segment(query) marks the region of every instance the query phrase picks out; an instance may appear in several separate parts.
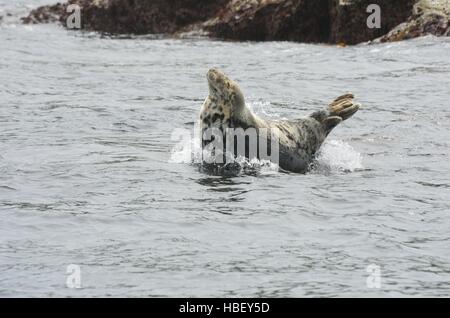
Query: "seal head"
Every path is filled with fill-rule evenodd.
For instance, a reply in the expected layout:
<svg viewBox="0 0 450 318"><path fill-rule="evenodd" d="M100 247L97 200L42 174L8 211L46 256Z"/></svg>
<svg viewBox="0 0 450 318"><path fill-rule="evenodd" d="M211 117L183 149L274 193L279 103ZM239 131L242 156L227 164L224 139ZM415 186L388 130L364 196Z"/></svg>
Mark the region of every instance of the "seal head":
<svg viewBox="0 0 450 318"><path fill-rule="evenodd" d="M228 127L234 127L234 120L242 121L238 126L254 120L254 116L253 115L246 106L244 96L238 84L216 69L210 69L207 74L207 77L209 89L209 96L205 102L206 106L202 108L203 118L203 122L209 122L210 125L214 125L220 118L220 123L227 122Z"/></svg>

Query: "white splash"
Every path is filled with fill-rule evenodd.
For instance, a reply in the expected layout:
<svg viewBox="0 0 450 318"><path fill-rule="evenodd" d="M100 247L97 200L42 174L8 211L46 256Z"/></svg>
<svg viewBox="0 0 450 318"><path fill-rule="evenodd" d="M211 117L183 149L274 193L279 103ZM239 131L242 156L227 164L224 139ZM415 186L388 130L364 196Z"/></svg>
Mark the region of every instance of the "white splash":
<svg viewBox="0 0 450 318"><path fill-rule="evenodd" d="M335 171L348 171L352 172L358 169L363 169L362 157L360 153L355 150L355 149L345 142L338 140L326 140L318 154L316 162L318 166L313 169L320 172L324 168L328 170Z"/></svg>
<svg viewBox="0 0 450 318"><path fill-rule="evenodd" d="M194 163L201 163L202 154L202 150L200 144L200 140L191 136L187 135L178 143L173 147L171 151L171 155L169 161L171 163L185 163L189 164Z"/></svg>
<svg viewBox="0 0 450 318"><path fill-rule="evenodd" d="M201 147L199 138L186 136L182 140L173 147L171 151L171 155L169 161L171 163L196 164L201 164L211 158L211 154L205 149L204 151ZM244 157L239 157L234 160L234 163L238 164L242 170L258 170L259 173L266 174L274 173L279 171L279 167L278 165L267 160L259 160L255 158L250 160Z"/></svg>
<svg viewBox="0 0 450 318"><path fill-rule="evenodd" d="M361 154L347 143L339 140L326 140L318 154L317 158L311 171L320 173L325 172L348 171L352 172L356 170L364 168ZM200 164L204 161L201 159L207 159L210 155L207 151L203 151L200 145L200 141L195 138L185 136L182 141L176 144L171 151L171 155L169 161L171 163ZM279 171L279 166L269 161L256 159L249 160L246 158L238 158L234 161L243 169L258 169L262 173L271 173Z"/></svg>
<svg viewBox="0 0 450 318"><path fill-rule="evenodd" d="M277 173L279 170L279 165L276 164L268 160L261 159L261 160L254 158L250 160L244 157L240 157L235 160L235 162L237 162L244 170L257 170L261 174L266 174Z"/></svg>
<svg viewBox="0 0 450 318"><path fill-rule="evenodd" d="M258 115L262 117L280 120L280 119L284 119L279 114L273 111L273 107L271 107L271 103L267 101L255 100L257 101L250 101L246 102L247 107L253 112Z"/></svg>
<svg viewBox="0 0 450 318"><path fill-rule="evenodd" d="M352 172L359 169L363 169L362 155L358 152L346 142L338 140L326 140L319 152L315 161L312 165L311 173L347 172ZM172 149L169 161L171 163L196 164L201 164L205 161L212 161L208 150L203 150L200 144L200 139L191 135L187 131ZM273 173L279 171L279 166L269 161L256 159L248 160L247 158L239 157L234 162L243 170L257 170L261 173Z"/></svg>

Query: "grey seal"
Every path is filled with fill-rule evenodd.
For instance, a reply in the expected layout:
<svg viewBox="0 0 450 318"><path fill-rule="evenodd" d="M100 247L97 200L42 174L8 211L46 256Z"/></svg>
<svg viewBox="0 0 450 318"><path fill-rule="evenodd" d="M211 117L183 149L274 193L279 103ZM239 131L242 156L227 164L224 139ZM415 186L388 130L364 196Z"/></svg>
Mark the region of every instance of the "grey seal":
<svg viewBox="0 0 450 318"><path fill-rule="evenodd" d="M216 69L210 69L207 74L207 78L209 89L209 94L202 106L199 117L202 139L203 148L211 141L204 138L204 132L209 128L214 128L222 130L240 128L244 129L253 128L258 132L261 128L272 129L276 132L279 144L279 160L278 165L285 170L302 174L308 170L317 152L326 138L337 125L351 117L359 110L361 105L353 101L354 95L350 93L340 96L327 106L299 119L287 120L277 120L263 119L252 112L250 108L246 105L244 95L238 84Z"/></svg>

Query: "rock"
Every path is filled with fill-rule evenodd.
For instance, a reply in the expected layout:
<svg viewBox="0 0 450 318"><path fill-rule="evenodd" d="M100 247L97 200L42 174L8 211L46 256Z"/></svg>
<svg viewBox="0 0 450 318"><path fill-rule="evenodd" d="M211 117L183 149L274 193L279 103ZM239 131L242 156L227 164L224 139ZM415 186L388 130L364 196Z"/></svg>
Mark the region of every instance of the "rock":
<svg viewBox="0 0 450 318"><path fill-rule="evenodd" d="M416 0L283 0L233 0L228 5L217 17L205 23L205 28L215 37L238 40L285 40L301 42L318 42L346 44L356 44L374 39L385 34L394 27L408 18ZM370 4L378 4L381 10L381 28L368 28L367 19L370 14L366 10Z"/></svg>
<svg viewBox="0 0 450 318"><path fill-rule="evenodd" d="M56 22L60 20L60 17L64 15L66 6L58 2L57 4L49 6L43 6L33 10L30 13L27 17L22 18L22 22L28 24L45 23Z"/></svg>
<svg viewBox="0 0 450 318"><path fill-rule="evenodd" d="M263 41L281 40L303 42L328 42L329 38L329 27L328 0L232 0L217 16L204 24L205 30L209 32L211 36L225 39Z"/></svg>
<svg viewBox="0 0 450 318"><path fill-rule="evenodd" d="M450 0L421 0L414 5L413 11L411 17L406 22L402 23L383 36L375 40L374 42L391 42L409 39L430 34L437 36L450 36Z"/></svg>
<svg viewBox="0 0 450 318"><path fill-rule="evenodd" d="M299 42L353 44L369 41L382 36L401 23L408 20L398 31L386 37L383 41L413 37L427 33L438 34L448 34L448 16L442 15L442 11L431 10L423 5L416 5L415 10L422 7L425 13L418 13L409 19L416 0L246 0L69 0L69 3L41 7L34 10L23 21L27 23L52 22L58 20L64 25L69 14L66 10L68 4L78 4L81 8L81 20L83 29L115 34L168 34L178 36L184 33L195 32L203 33L216 38L233 40L274 41L295 41ZM381 28L368 28L367 23L368 14L367 7L371 4L378 4L381 9ZM418 3L447 1L449 0L422 0Z"/></svg>
<svg viewBox="0 0 450 318"><path fill-rule="evenodd" d="M186 26L197 22L206 20L213 15L230 0L155 0L151 1L139 0L110 0L106 5L100 8L90 6L85 14L87 19L85 28L98 31L112 33L130 33L137 34L160 33L171 34Z"/></svg>
<svg viewBox="0 0 450 318"><path fill-rule="evenodd" d="M329 42L334 43L338 43L355 44L375 39L385 34L400 23L405 21L410 15L410 13L416 0L348 0L331 0L330 9L330 16L331 26ZM380 21L381 23L381 28L369 28L367 25L367 20L371 12L366 12L370 4L375 4L380 7L381 17Z"/></svg>
<svg viewBox="0 0 450 318"><path fill-rule="evenodd" d="M206 20L226 4L230 0L155 0L151 1L141 0L69 0L68 3L51 6L44 6L32 11L27 17L23 18L23 23L53 22L55 16L64 26L66 20L70 13L65 12L68 4L78 4L81 9L81 17L82 29L115 34L135 34L164 33L169 34L173 33L187 25Z"/></svg>

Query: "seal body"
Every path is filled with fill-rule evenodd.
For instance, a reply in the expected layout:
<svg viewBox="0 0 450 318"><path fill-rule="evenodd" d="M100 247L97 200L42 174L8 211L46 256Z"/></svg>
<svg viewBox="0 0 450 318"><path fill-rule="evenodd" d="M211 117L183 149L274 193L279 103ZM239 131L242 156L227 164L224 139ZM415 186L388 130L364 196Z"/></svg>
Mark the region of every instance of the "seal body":
<svg viewBox="0 0 450 318"><path fill-rule="evenodd" d="M250 128L256 130L258 135L263 129L271 131L271 139L275 136L278 142L279 162L277 162L282 169L293 172L306 172L317 152L332 129L344 120L348 119L359 110L360 105L353 102L354 96L349 93L339 97L322 110L317 111L305 117L293 120L269 120L261 118L255 114L246 106L244 96L238 84L216 69L210 69L207 74L209 93L201 109L199 117L199 124L201 128L202 146L206 147L212 139L204 137L207 130L212 128L224 132L231 129L241 128L245 130ZM253 159L248 154L248 147L246 147L246 157ZM226 138L221 142L226 149Z"/></svg>

